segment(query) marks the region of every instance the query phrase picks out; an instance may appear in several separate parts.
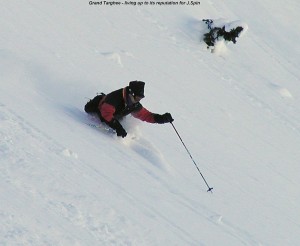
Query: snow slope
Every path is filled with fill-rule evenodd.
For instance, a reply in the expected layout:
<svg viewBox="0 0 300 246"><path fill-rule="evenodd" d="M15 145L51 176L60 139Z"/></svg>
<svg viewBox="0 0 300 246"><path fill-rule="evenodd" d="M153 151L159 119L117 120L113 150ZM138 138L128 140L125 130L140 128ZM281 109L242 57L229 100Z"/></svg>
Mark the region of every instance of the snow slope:
<svg viewBox="0 0 300 246"><path fill-rule="evenodd" d="M300 128L299 79L300 27L299 20L300 3L294 0L280 1L221 1L208 0L194 6L125 5L117 6L90 5L88 0L56 0L48 1L20 0L16 1L2 1L0 5L0 85L0 245L223 245L300 245L300 206L299 167ZM126 86L130 80L146 80L146 96L141 103L150 110L157 113L172 112L174 123L210 186L214 186L214 194L208 193L205 184L171 126L146 124L129 117L123 123L129 134L126 139L119 139L113 135L85 124L96 120L84 114L83 107L87 100L100 92L108 92ZM221 43L212 54L200 40L205 28L203 18L235 20L248 24L248 31L234 44Z"/></svg>

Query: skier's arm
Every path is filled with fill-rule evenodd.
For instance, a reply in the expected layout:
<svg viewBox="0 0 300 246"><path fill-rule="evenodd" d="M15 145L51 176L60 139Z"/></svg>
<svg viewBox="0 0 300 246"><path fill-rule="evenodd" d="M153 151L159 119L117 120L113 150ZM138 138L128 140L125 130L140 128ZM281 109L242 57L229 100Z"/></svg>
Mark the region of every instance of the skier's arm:
<svg viewBox="0 0 300 246"><path fill-rule="evenodd" d="M173 122L173 119L170 113L166 113L162 115L158 114L152 113L145 108L143 107L138 111L131 114L136 118L141 119L139 120L145 121L149 123L155 123L162 124L166 123Z"/></svg>
<svg viewBox="0 0 300 246"><path fill-rule="evenodd" d="M156 123L155 119L154 118L154 114L147 110L147 109L143 107L138 111L132 113L132 114L134 117L143 121L145 121L149 123Z"/></svg>

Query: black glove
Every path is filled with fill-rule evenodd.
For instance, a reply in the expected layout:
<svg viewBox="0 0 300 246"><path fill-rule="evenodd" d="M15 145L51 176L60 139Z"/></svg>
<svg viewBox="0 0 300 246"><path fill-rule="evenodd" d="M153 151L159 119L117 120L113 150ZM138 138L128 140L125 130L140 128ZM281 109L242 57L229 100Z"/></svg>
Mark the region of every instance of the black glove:
<svg viewBox="0 0 300 246"><path fill-rule="evenodd" d="M121 136L123 138L127 136L127 133L118 120L114 119L112 121L108 123L109 126L115 130L116 130L117 136Z"/></svg>
<svg viewBox="0 0 300 246"><path fill-rule="evenodd" d="M162 115L156 114L154 116L155 122L160 124L169 123L173 122L174 120L171 115L170 113L166 113Z"/></svg>
<svg viewBox="0 0 300 246"><path fill-rule="evenodd" d="M116 129L117 135L117 136L121 136L123 138L127 136L127 133L123 127L121 128Z"/></svg>

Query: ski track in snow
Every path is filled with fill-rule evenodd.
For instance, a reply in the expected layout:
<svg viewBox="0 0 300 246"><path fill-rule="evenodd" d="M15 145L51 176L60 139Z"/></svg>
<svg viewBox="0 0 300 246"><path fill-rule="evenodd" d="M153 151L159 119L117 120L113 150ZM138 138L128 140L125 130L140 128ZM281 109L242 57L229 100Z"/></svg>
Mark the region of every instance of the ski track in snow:
<svg viewBox="0 0 300 246"><path fill-rule="evenodd" d="M164 158L163 155L152 143L141 137L129 134L122 142L128 147L130 148L150 163L156 167L164 171L170 171L170 167L169 165Z"/></svg>

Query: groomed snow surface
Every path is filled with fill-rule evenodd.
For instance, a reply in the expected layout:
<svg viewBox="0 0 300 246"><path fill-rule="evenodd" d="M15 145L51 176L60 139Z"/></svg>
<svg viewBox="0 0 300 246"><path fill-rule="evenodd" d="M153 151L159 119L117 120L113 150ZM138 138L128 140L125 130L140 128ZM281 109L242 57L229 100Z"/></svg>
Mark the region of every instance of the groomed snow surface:
<svg viewBox="0 0 300 246"><path fill-rule="evenodd" d="M211 246L266 245L273 246L300 245L300 89L299 85L300 45L299 2L294 0L280 1L267 0L235 1L202 0L200 5L123 5L119 6L101 5L90 5L88 0L54 0L48 1L20 0L16 1L2 1L0 5L0 199L0 245L78 245L195 246L206 245ZM170 124L160 125L143 123L129 116L122 122L129 135L123 140L103 129L91 127L86 123L97 124L97 119L86 114L83 109L85 103L97 93L112 91L126 86L130 80L142 80L146 82L145 95L142 104L149 110L156 113L170 112L175 120L174 124L210 186L214 187L213 193L209 193L203 180ZM248 29L234 44L220 41L214 50L208 50L201 38L207 28L202 19L224 20L243 23Z"/></svg>

